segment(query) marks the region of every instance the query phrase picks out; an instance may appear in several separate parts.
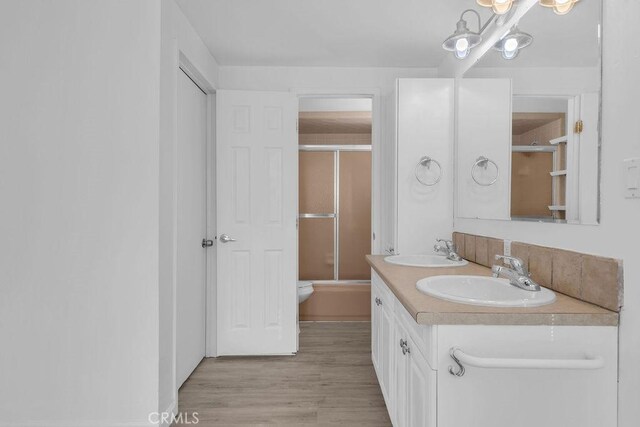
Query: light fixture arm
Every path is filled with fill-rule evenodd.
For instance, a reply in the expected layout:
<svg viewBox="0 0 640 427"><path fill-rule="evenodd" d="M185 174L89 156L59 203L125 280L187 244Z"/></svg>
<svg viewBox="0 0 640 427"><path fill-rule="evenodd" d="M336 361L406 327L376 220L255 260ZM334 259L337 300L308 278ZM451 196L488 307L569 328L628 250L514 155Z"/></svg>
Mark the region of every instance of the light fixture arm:
<svg viewBox="0 0 640 427"><path fill-rule="evenodd" d="M460 20L463 20L464 16L467 12L471 12L475 14L477 18L478 22L478 34L482 31L483 27L482 27L480 14L475 10L473 9L467 9L462 12L460 16Z"/></svg>
<svg viewBox="0 0 640 427"><path fill-rule="evenodd" d="M488 26L495 18L496 14L494 13L488 18L484 25L482 25L481 18L480 14L475 10L473 9L468 9L464 11L463 11L460 16L460 20L463 20L464 16L466 13L471 12L475 14L477 18L478 22L478 34L482 34L483 32Z"/></svg>

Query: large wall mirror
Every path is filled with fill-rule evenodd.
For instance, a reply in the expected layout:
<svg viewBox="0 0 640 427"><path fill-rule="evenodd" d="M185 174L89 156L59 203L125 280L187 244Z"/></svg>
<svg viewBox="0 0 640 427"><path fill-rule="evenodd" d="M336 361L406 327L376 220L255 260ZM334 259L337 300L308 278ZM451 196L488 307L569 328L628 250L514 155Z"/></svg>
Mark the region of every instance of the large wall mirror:
<svg viewBox="0 0 640 427"><path fill-rule="evenodd" d="M586 0L577 2L569 14L558 15L548 8L531 7L513 30L532 36L532 44L517 50L514 58L506 60L504 54L496 49L488 49L460 81L457 101L458 115L457 162L457 217L588 224L597 224L599 220L599 196L602 0Z"/></svg>

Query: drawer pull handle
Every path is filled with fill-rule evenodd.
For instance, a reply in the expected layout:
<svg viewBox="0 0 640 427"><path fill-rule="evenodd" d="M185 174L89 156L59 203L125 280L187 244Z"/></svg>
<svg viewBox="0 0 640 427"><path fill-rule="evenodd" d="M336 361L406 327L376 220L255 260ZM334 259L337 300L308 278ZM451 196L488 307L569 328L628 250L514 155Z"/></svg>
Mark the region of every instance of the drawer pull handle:
<svg viewBox="0 0 640 427"><path fill-rule="evenodd" d="M595 356L585 355L585 357L580 359L541 359L519 358L490 358L475 356L465 353L460 348L452 347L449 354L458 366L457 372L453 367L449 366L449 371L451 374L459 377L464 375L465 369L463 364L480 368L497 369L563 369L590 370L601 369L604 365L604 359L600 356Z"/></svg>
<svg viewBox="0 0 640 427"><path fill-rule="evenodd" d="M400 339L400 347L402 350L403 355L405 355L408 353L410 353L410 349L409 349L407 340Z"/></svg>

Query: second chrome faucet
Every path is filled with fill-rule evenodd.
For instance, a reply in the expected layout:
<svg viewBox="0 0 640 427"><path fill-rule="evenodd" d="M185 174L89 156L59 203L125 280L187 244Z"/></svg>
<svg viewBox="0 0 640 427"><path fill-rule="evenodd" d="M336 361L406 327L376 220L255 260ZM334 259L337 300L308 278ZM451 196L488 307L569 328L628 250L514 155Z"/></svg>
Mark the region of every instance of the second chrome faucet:
<svg viewBox="0 0 640 427"><path fill-rule="evenodd" d="M493 265L492 269L493 275L495 278L502 276L509 279L510 284L524 290L531 291L540 291L541 287L532 279L522 259L516 257L498 255L494 256L496 260L501 260L509 266Z"/></svg>

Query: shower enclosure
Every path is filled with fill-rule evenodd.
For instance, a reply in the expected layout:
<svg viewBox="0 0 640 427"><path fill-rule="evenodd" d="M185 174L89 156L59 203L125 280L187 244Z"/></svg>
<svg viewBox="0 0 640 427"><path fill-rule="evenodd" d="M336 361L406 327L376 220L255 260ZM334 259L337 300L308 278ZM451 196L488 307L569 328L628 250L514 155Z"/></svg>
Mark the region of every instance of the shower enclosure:
<svg viewBox="0 0 640 427"><path fill-rule="evenodd" d="M299 251L299 279L325 284L363 282L370 281L370 269L365 260L365 255L371 252L371 111L320 111L316 112L301 112L299 120Z"/></svg>

